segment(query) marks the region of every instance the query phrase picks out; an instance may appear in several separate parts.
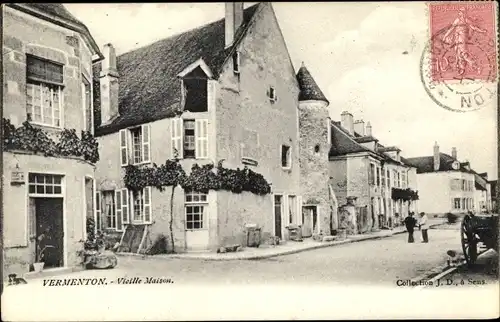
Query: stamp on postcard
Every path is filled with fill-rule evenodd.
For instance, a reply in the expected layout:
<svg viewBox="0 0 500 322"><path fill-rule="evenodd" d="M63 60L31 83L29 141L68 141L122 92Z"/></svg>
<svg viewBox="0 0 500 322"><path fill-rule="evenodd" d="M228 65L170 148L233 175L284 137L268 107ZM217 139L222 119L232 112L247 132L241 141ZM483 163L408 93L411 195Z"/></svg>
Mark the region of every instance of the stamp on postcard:
<svg viewBox="0 0 500 322"><path fill-rule="evenodd" d="M431 36L422 56L420 68L422 81L429 96L440 106L453 111L464 112L476 110L485 106L495 97L498 70L497 30L495 22L496 3L490 1L484 2L463 2L429 3L429 20Z"/></svg>

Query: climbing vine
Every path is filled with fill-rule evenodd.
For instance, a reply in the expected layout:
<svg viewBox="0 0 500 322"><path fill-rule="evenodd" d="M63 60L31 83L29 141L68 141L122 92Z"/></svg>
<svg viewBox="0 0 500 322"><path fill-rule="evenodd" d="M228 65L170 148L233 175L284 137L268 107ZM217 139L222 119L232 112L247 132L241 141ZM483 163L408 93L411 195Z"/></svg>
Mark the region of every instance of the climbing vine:
<svg viewBox="0 0 500 322"><path fill-rule="evenodd" d="M397 188L392 188L392 192L391 196L392 200L412 201L417 200L419 199L418 192L413 190L409 188L405 189Z"/></svg>
<svg viewBox="0 0 500 322"><path fill-rule="evenodd" d="M194 164L189 175L186 174L178 160L167 160L165 164L159 166L155 164L151 167L144 167L140 168L131 164L125 168L124 182L126 187L135 191L140 190L147 186L152 186L157 188L162 191L165 186L180 186L186 190L194 190L206 193L210 190L224 190L239 193L245 191L260 195L270 194L271 186L262 175L253 171L247 167L240 169L232 169L224 168L220 162L216 168L213 164L202 165Z"/></svg>
<svg viewBox="0 0 500 322"><path fill-rule="evenodd" d="M66 156L81 157L90 162L95 163L99 160L98 147L98 143L89 131L82 131L80 139L78 136L75 129L64 129L59 132L59 139L57 143L51 138L40 128L32 126L27 120L17 128L7 119L3 118L2 125L3 151L19 150L37 153L41 153L45 156Z"/></svg>

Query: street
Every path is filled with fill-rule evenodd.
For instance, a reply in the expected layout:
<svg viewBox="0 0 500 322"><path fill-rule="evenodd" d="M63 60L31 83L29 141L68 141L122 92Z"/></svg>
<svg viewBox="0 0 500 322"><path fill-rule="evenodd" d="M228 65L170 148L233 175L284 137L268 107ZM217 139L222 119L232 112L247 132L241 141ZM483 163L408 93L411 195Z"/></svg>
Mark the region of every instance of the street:
<svg viewBox="0 0 500 322"><path fill-rule="evenodd" d="M430 229L429 234L430 244L420 243L420 232L416 232L416 242L408 245L406 233L376 240L363 241L259 260L209 261L189 259L143 259L139 257L119 257L118 267L108 270L90 270L51 277L29 280L27 285L9 286L5 288L2 299L10 304L11 312L6 312L27 321L34 319L48 321L74 318L75 314L87 320L141 319L145 316L156 316L160 319L170 319L175 316L184 319L198 317L203 320L207 317L237 319L246 316L265 318L278 311L261 310L262 303L281 303L276 307L287 308L278 315L284 318L304 316L303 307L316 307L315 316L319 318L351 317L352 302L367 298L371 300L358 308L358 314L368 317L375 308L385 310L386 314L397 317L408 317L408 311L416 305L410 298L416 299L419 293L416 287L397 287L398 282L423 278L429 270L444 263L448 249L460 250L460 239L457 229ZM490 308L495 298L490 291L492 284L485 294L480 286L468 292L479 299L487 296L490 301L472 304L462 291L466 288L456 288L460 292L448 293L444 297L438 293L425 293L427 302L420 304L429 306L423 312L429 316L471 315L492 316ZM50 287L66 278L70 282L79 282L86 278L97 279L109 285L60 287ZM146 284L146 279L164 280L164 284ZM125 279L133 281L142 280L134 285L120 283ZM23 305L28 300L32 310L24 310ZM191 302L204 304L196 309L192 309ZM58 303L61 310L56 309L49 303ZM412 317L423 316L421 312Z"/></svg>
<svg viewBox="0 0 500 322"><path fill-rule="evenodd" d="M213 261L177 259L143 259L139 257L118 257L119 263L115 269L107 270L89 270L53 278L106 277L109 283L123 277L149 277L170 279L176 284L253 284L284 283L288 285L324 283L339 285L371 285L384 286L395 285L398 279L411 279L436 266L444 263L447 249L460 249L459 231L430 229L429 232L430 244L420 243L420 231L415 232L416 242L412 244L407 243L407 233L377 240L365 241L314 250L288 255L259 260ZM42 283L42 279L28 281L31 284Z"/></svg>

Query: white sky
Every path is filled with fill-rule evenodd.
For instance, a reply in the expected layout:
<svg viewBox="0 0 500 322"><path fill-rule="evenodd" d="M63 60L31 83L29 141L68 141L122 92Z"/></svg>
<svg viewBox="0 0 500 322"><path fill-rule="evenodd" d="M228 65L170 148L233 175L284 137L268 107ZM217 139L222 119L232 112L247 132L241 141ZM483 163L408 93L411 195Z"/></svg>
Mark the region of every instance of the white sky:
<svg viewBox="0 0 500 322"><path fill-rule="evenodd" d="M488 172L489 179L497 179L497 147L496 102L492 103L477 111L462 113L448 111L436 105L427 94L420 80L419 63L425 43L428 39L428 20L425 3L386 3L273 3L274 8L296 70L303 60L331 103L330 112L333 120L340 120L340 113L345 110L352 112L355 119L364 119L372 124L374 135L385 145L395 145L401 148L405 157L432 155L434 141L438 142L441 151L450 154L453 146L457 147L460 161L470 160L472 168L479 172ZM111 42L120 54L158 40L221 18L224 14L224 3L200 3L97 4L64 4L68 9L88 27L99 45Z"/></svg>

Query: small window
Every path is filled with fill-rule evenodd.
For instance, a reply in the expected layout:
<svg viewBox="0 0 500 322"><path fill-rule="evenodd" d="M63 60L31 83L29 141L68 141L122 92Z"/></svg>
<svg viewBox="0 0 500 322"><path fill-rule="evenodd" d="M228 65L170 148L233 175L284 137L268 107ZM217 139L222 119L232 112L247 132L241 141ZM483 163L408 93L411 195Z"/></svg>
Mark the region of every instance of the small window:
<svg viewBox="0 0 500 322"><path fill-rule="evenodd" d="M34 173L30 173L28 178L29 188L29 193L32 194L53 195L57 195L62 194L62 180L63 176L61 175L38 174Z"/></svg>
<svg viewBox="0 0 500 322"><path fill-rule="evenodd" d="M195 126L195 121L193 120L185 120L184 123L184 145L183 154L184 158L195 158L196 152L195 154L196 147Z"/></svg>
<svg viewBox="0 0 500 322"><path fill-rule="evenodd" d="M276 91L274 87L270 86L270 87L268 91L268 95L271 102L275 102L277 100Z"/></svg>
<svg viewBox="0 0 500 322"><path fill-rule="evenodd" d="M370 185L375 185L376 173L375 164L371 163L370 164L369 181Z"/></svg>
<svg viewBox="0 0 500 322"><path fill-rule="evenodd" d="M142 130L139 126L139 128L132 129L130 130L132 138L132 142L133 160L134 164L136 164L141 163L143 159L142 156Z"/></svg>
<svg viewBox="0 0 500 322"><path fill-rule="evenodd" d="M282 145L281 150L281 164L283 168L291 168L291 147L286 145Z"/></svg>
<svg viewBox="0 0 500 322"><path fill-rule="evenodd" d="M316 146L315 144L314 151L315 153L319 153L320 151L320 146L318 143Z"/></svg>
<svg viewBox="0 0 500 322"><path fill-rule="evenodd" d="M84 130L87 131L91 132L93 129L93 121L91 103L92 105L91 91L90 84L84 76L82 74L82 82L81 86L82 92L82 107L84 115Z"/></svg>
<svg viewBox="0 0 500 322"><path fill-rule="evenodd" d="M240 53L237 51L236 50L233 54L232 59L233 57L233 71L235 74L239 74L240 72Z"/></svg>

